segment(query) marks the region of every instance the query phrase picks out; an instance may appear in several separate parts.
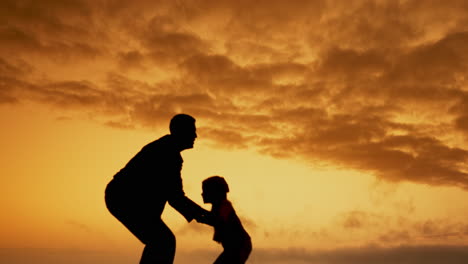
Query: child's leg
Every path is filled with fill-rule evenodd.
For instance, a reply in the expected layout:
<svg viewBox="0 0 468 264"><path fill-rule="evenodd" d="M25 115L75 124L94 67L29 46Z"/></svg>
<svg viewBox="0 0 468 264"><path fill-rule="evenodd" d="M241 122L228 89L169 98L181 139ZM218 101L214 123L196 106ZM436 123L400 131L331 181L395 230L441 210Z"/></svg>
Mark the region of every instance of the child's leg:
<svg viewBox="0 0 468 264"><path fill-rule="evenodd" d="M245 263L250 255L250 254L252 250L252 243L250 239L250 238L246 240L242 247L240 251L240 263Z"/></svg>
<svg viewBox="0 0 468 264"><path fill-rule="evenodd" d="M213 264L222 264L227 263L225 259L226 258L225 256L225 252L223 251L218 257Z"/></svg>
<svg viewBox="0 0 468 264"><path fill-rule="evenodd" d="M244 264L247 260L249 256L252 249L252 246L250 240L247 242L245 244L238 248L225 248L224 250L214 263L215 264Z"/></svg>

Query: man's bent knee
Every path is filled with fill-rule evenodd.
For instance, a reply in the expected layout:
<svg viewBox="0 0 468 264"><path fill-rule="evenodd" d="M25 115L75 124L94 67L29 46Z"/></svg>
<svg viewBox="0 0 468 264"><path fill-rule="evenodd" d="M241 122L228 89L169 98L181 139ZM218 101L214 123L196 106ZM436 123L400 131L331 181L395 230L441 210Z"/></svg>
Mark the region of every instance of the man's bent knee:
<svg viewBox="0 0 468 264"><path fill-rule="evenodd" d="M148 232L144 242L147 245L151 245L155 246L166 245L167 247L171 247L175 248L176 244L176 238L175 236L169 228L163 223L159 225L153 226L151 232Z"/></svg>
<svg viewBox="0 0 468 264"><path fill-rule="evenodd" d="M155 236L148 238L141 260L140 264L153 263L172 264L175 256L176 242L175 236L170 232L163 232Z"/></svg>

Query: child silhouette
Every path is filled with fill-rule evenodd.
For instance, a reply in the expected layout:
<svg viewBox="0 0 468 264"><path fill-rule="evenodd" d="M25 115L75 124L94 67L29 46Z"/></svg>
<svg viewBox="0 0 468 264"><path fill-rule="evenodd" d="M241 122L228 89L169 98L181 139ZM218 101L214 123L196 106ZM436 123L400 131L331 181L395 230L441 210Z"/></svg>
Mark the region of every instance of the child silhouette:
<svg viewBox="0 0 468 264"><path fill-rule="evenodd" d="M213 240L222 244L224 250L214 263L215 264L241 264L245 263L252 249L251 239L250 237L243 227L231 203L227 198L227 192L229 192L229 188L227 183L223 177L217 176L213 176L204 180L202 184L203 191L202 195L204 203L212 203L211 213L198 221L214 227L214 235Z"/></svg>

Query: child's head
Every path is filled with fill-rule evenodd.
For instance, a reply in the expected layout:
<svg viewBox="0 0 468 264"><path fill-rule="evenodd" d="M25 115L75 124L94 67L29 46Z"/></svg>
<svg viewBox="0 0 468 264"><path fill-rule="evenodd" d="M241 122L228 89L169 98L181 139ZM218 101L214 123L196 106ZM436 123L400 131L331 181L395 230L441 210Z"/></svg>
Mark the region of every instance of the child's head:
<svg viewBox="0 0 468 264"><path fill-rule="evenodd" d="M203 194L202 192L203 202L206 203L211 203L224 200L227 198L227 192L229 192L229 188L227 183L223 177L217 176L213 176L206 179L202 182L202 186Z"/></svg>

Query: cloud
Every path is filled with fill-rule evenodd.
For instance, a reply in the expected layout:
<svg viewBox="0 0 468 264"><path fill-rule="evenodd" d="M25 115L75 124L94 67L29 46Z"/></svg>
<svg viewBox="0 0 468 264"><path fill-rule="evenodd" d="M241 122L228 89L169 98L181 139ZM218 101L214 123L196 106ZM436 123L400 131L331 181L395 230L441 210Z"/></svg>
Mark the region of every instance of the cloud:
<svg viewBox="0 0 468 264"><path fill-rule="evenodd" d="M94 231L88 225L81 223L78 222L73 220L67 220L65 223L81 231L83 231L87 233L93 233Z"/></svg>
<svg viewBox="0 0 468 264"><path fill-rule="evenodd" d="M143 54L140 51L136 50L131 50L133 51L124 52L120 52L118 55L118 63L122 69L134 68L141 69L145 69L144 64L145 58Z"/></svg>
<svg viewBox="0 0 468 264"><path fill-rule="evenodd" d="M92 59L99 55L104 51L100 45L100 40L97 36L105 37L94 22L92 8L83 1L61 1L47 0L39 4L32 1L19 2L15 1L5 1L0 10L0 23L3 25L0 28L0 51L3 56L25 56L26 58L34 56L56 60L64 60L68 61L73 58L75 60L87 58Z"/></svg>
<svg viewBox="0 0 468 264"><path fill-rule="evenodd" d="M384 214L376 212L359 210L351 210L338 214L327 229L328 234L333 235L345 233L352 238L354 245L361 245L370 241L374 244L384 247L392 247L404 244L412 243L412 245L420 243L433 245L438 244L463 244L468 235L468 223L463 221L458 221L453 219L440 217L441 218L416 219L412 217L413 215L405 210L397 209L396 213L390 214Z"/></svg>
<svg viewBox="0 0 468 264"><path fill-rule="evenodd" d="M206 48L206 44L195 34L177 28L177 24L168 17L153 17L151 21L148 23L147 30L143 32L143 36L141 37L143 46L147 49L150 57L157 63L169 63L173 61L176 63L194 54L202 53Z"/></svg>
<svg viewBox="0 0 468 264"><path fill-rule="evenodd" d="M468 115L460 115L456 120L456 128L461 130L464 131L468 132Z"/></svg>
<svg viewBox="0 0 468 264"><path fill-rule="evenodd" d="M468 105L466 85L468 34L468 7L465 1L439 2L354 1L350 2L330 1L195 1L188 2L160 1L143 1L130 5L126 2L74 1L65 4L50 0L42 3L7 1L0 11L2 26L0 30L0 103L38 102L62 109L89 114L97 121L118 128L165 127L172 114L180 112L192 113L203 125L200 129L200 138L211 140L217 147L255 149L264 154L365 171L388 181L409 181L432 185L449 185L468 189L468 154L466 116Z"/></svg>

